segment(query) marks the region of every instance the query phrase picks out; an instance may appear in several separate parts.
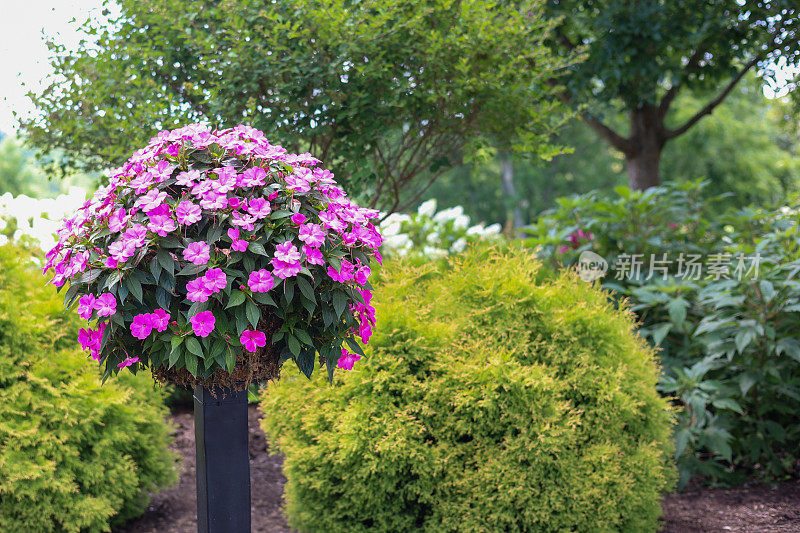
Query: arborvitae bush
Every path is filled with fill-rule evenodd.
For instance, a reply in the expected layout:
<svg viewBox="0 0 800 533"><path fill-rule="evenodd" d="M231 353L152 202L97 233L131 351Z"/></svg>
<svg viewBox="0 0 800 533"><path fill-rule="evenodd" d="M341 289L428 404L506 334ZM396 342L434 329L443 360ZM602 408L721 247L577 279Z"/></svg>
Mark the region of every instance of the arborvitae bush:
<svg viewBox="0 0 800 533"><path fill-rule="evenodd" d="M175 480L175 460L168 448L170 439L162 393L156 390L149 375L127 376L118 382L101 385L96 365L89 361L74 341L74 327L67 327L66 322L78 323L73 311L64 312L62 300L51 287L44 287L41 276L25 252L8 246L0 246L0 531L11 533L109 531L111 525L140 514L149 502L148 493Z"/></svg>
<svg viewBox="0 0 800 533"><path fill-rule="evenodd" d="M470 251L445 263L411 264L395 261L384 266L375 285L378 325L364 363L328 384L323 374L311 381L287 376L269 386L263 399L264 427L272 441L285 456L286 502L290 523L302 531L656 531L661 510L660 497L675 481L670 445L671 417L667 402L656 393L657 366L652 351L633 331L635 325L629 311L614 309L601 291L568 272L556 276L542 275L533 256L520 250L491 248Z"/></svg>

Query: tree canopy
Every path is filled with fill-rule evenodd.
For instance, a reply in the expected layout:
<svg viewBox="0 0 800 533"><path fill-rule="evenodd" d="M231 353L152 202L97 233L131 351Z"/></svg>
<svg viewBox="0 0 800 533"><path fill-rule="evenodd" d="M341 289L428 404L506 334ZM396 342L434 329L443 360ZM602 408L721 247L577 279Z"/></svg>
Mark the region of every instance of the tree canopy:
<svg viewBox="0 0 800 533"><path fill-rule="evenodd" d="M188 3L176 0L120 0L121 16L110 24L85 23L88 40L72 51L52 42L55 77L43 95L31 95L42 116L24 125L33 143L43 149L65 148L85 165L96 167L120 162L157 130L204 119L219 127L243 122L265 131L271 139L295 151L308 150L334 168L338 177L387 210L402 208L473 147L489 144L551 154L548 137L563 115L547 81L562 67L544 43L553 24L544 18L544 0L424 0L416 2L335 0L264 2L260 0L206 0Z"/></svg>
<svg viewBox="0 0 800 533"><path fill-rule="evenodd" d="M771 0L740 2L728 0L576 0L549 0L549 14L559 22L551 46L564 54L585 53L584 60L573 65L569 76L563 79L562 100L579 108L583 119L596 133L625 155L631 188L641 188L658 184L660 159L665 144L690 130L704 117L711 114L748 72L757 69L764 78L775 81L778 65L791 66L800 64L800 8L795 0ZM710 92L693 112L676 121L670 111L678 93L687 90ZM628 113L627 132L608 123L604 116L620 112Z"/></svg>

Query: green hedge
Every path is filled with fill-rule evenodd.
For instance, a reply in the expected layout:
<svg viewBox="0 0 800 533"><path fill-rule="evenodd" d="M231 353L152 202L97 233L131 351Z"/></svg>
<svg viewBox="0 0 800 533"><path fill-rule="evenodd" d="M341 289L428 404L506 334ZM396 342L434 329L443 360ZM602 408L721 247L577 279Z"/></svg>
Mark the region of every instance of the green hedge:
<svg viewBox="0 0 800 533"><path fill-rule="evenodd" d="M101 386L96 365L74 346L77 327L73 311L63 312L61 299L51 287L47 287L26 253L10 246L0 246L0 532L110 531L110 526L142 513L149 502L148 492L165 486L176 478L174 457L168 450L170 439L162 393L153 388L152 379L144 375L123 377L119 381Z"/></svg>
<svg viewBox="0 0 800 533"><path fill-rule="evenodd" d="M364 361L329 386L323 374L310 381L290 374L268 387L263 400L264 426L270 440L285 455L286 501L290 524L302 531L655 531L661 511L660 496L673 485L675 474L671 461L670 414L667 402L656 393L657 368L652 350L632 332L635 325L629 312L614 310L604 294L568 273L545 277L531 255L517 249L474 249L447 262L416 266L401 262L387 264L375 285L378 326Z"/></svg>

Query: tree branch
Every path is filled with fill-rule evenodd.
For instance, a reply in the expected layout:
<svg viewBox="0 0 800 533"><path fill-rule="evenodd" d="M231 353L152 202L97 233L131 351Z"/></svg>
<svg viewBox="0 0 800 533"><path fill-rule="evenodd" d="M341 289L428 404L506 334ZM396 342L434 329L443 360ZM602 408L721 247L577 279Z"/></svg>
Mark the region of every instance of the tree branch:
<svg viewBox="0 0 800 533"><path fill-rule="evenodd" d="M672 139L686 132L705 116L711 114L716 107L723 102L728 95L749 70L750 70L760 61L761 57L757 56L747 63L713 100L708 103L682 125L680 127L666 131L666 140Z"/></svg>

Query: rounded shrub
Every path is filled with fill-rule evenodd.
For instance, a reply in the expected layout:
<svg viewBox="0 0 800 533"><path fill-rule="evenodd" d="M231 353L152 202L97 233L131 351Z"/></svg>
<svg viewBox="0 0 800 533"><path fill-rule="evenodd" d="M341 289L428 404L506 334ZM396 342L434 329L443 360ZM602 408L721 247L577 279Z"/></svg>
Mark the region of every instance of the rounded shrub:
<svg viewBox="0 0 800 533"><path fill-rule="evenodd" d="M263 398L264 427L270 440L285 455L286 501L290 524L303 531L656 531L661 510L659 497L674 484L674 467L669 460L671 415L667 402L656 393L657 367L652 350L633 332L635 324L629 311L614 309L603 292L569 272L544 275L534 257L518 248L474 248L445 262L417 265L391 261L380 271L376 285L377 327L364 364L328 385L323 375L312 381L285 376L280 383L271 383Z"/></svg>
<svg viewBox="0 0 800 533"><path fill-rule="evenodd" d="M141 513L149 502L148 493L175 480L175 460L168 448L170 439L162 393L155 389L148 375L127 375L118 382L101 385L96 365L90 363L73 341L74 313L63 311L62 301L50 287L42 287L40 275L25 252L7 245L0 247L0 531L29 533L59 531L110 531L111 526Z"/></svg>

